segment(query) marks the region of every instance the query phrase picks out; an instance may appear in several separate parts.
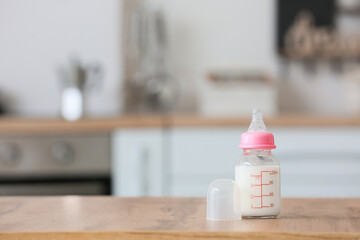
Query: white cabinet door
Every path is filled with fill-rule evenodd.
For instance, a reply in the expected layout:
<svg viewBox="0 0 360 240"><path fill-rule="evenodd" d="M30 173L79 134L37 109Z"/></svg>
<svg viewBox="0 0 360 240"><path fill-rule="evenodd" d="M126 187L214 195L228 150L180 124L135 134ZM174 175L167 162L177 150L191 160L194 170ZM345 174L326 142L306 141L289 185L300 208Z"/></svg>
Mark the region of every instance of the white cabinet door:
<svg viewBox="0 0 360 240"><path fill-rule="evenodd" d="M280 159L282 193L282 197L360 197L360 148L358 144L360 140L360 128L328 128L322 127L316 128L282 127L268 129L274 134L277 147L273 152ZM171 178L170 187L172 196L205 196L208 186L214 179L223 178L234 178L234 165L236 160L240 155L242 151L237 147L242 133L248 129L244 128L224 128L176 128L171 131L169 143L172 163L170 169Z"/></svg>
<svg viewBox="0 0 360 240"><path fill-rule="evenodd" d="M163 173L163 161L162 130L159 128L149 129L133 128L135 129L127 128L118 130L113 135L113 146L112 172L113 194L119 196L135 197L138 196L161 196L163 193Z"/></svg>
<svg viewBox="0 0 360 240"><path fill-rule="evenodd" d="M206 196L207 188L212 181L219 178L230 178L234 179L234 169L235 163L242 151L238 147L240 141L241 133L247 128L218 128L210 127L208 128L175 128L170 131L170 138L169 142L170 148L170 156L172 163L170 168L172 177L170 192L172 196Z"/></svg>
<svg viewBox="0 0 360 240"><path fill-rule="evenodd" d="M339 127L335 128L325 127L289 128L284 127L271 130L275 136L275 141L278 148L274 152L278 157L281 163L282 191L282 195L288 197L360 197L360 149L357 144L360 143L360 128L355 128Z"/></svg>

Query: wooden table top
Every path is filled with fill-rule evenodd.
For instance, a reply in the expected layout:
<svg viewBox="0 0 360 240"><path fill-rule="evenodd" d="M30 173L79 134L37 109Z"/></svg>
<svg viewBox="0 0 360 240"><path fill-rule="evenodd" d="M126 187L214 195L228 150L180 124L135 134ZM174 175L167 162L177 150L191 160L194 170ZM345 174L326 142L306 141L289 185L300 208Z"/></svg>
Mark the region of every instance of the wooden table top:
<svg viewBox="0 0 360 240"><path fill-rule="evenodd" d="M106 240L115 239L243 239L275 239L279 240L316 239L350 239L360 239L360 199L284 199L281 216L277 219L247 219L232 221L206 221L206 200L202 198L131 198L67 196L63 197L0 197L0 239L40 239L54 239L59 240L78 239L83 240L102 239Z"/></svg>

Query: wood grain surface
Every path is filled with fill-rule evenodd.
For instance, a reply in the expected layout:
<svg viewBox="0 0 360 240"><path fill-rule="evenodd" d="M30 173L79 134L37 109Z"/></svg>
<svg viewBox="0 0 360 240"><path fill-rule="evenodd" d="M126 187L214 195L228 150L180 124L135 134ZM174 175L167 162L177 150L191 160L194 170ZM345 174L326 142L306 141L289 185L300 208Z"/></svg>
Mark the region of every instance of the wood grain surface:
<svg viewBox="0 0 360 240"><path fill-rule="evenodd" d="M110 239L241 239L287 239L291 240L306 239L360 239L360 199L284 199L281 216L277 219L260 220L248 219L233 221L206 221L206 200L201 198L131 198L67 196L63 197L0 197L0 239L67 239Z"/></svg>
<svg viewBox="0 0 360 240"><path fill-rule="evenodd" d="M0 118L0 132L2 135L11 134L30 134L73 133L92 133L103 132L108 133L118 128L139 127L137 128L146 127L159 127L163 125L163 119L159 116L147 116L138 115L136 116L125 116L113 118L85 118L74 122L70 122L60 119L45 119L23 118L12 118L6 117Z"/></svg>
<svg viewBox="0 0 360 240"><path fill-rule="evenodd" d="M80 133L106 132L107 133L119 128L168 127L247 127L250 122L250 115L248 118L234 117L207 117L196 115L169 115L165 116L155 115L123 115L118 117L108 118L85 118L71 123L61 119L40 119L12 117L0 117L0 131L1 135L12 134L22 134ZM321 116L297 115L279 115L281 116L268 117L264 118L268 127L281 126L297 126L301 127L308 126L326 127L339 126L360 126L360 117Z"/></svg>

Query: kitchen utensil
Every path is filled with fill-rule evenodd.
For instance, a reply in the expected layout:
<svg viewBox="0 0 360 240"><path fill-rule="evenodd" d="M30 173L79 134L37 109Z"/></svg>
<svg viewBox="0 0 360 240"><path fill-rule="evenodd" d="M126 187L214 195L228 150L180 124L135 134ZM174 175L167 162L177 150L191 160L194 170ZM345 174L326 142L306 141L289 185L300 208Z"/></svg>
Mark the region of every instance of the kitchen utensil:
<svg viewBox="0 0 360 240"><path fill-rule="evenodd" d="M62 88L61 101L61 116L65 119L69 121L75 121L81 118L84 114L84 91L94 89L99 89L101 84L101 80L103 75L102 69L100 65L96 63L92 63L84 66L77 58L72 58L67 66L62 66L59 71L59 76L61 83Z"/></svg>
<svg viewBox="0 0 360 240"><path fill-rule="evenodd" d="M167 50L166 27L164 13L160 10L151 10L144 4L140 4L134 11L130 19L132 41L130 43L133 58L127 60L137 59L137 70L127 81L131 84L126 84L130 96L128 99L131 103L133 107L141 110L160 111L169 110L174 106L179 94L178 82L168 71L166 55Z"/></svg>

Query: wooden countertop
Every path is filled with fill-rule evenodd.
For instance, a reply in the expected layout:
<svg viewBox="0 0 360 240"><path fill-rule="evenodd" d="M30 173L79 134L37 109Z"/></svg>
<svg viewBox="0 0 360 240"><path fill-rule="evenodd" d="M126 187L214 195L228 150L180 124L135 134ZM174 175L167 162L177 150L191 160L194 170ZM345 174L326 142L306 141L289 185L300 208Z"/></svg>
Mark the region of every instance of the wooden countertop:
<svg viewBox="0 0 360 240"><path fill-rule="evenodd" d="M89 240L102 239L106 240L119 239L214 239L246 239L277 240L322 239L333 240L360 239L360 199L284 199L281 216L277 219L246 219L234 221L206 221L206 200L202 198L131 198L67 196L63 197L0 197L0 240L4 239L11 240L19 239L40 240L50 239L63 240L75 239L80 240Z"/></svg>
<svg viewBox="0 0 360 240"><path fill-rule="evenodd" d="M172 115L168 116L152 115L124 115L119 117L107 118L98 118L84 119L74 122L68 122L61 119L43 119L12 117L4 117L0 118L0 134L28 134L59 133L82 133L101 132L108 133L116 129L134 127L138 128L155 127L233 127L240 126L247 127L250 122L250 118L233 118L207 117L196 115ZM266 125L270 127L277 126L294 126L305 127L310 126L323 127L332 127L353 126L360 127L360 117L317 116L295 115L282 115L274 117L268 117L265 119Z"/></svg>
<svg viewBox="0 0 360 240"><path fill-rule="evenodd" d="M64 133L95 133L99 132L108 133L118 128L139 127L159 127L163 125L163 119L159 116L140 116L125 116L110 118L87 118L72 122L66 121L62 119L29 118L7 117L0 118L0 134L29 134Z"/></svg>

